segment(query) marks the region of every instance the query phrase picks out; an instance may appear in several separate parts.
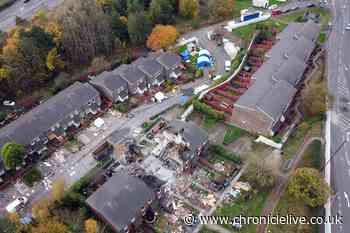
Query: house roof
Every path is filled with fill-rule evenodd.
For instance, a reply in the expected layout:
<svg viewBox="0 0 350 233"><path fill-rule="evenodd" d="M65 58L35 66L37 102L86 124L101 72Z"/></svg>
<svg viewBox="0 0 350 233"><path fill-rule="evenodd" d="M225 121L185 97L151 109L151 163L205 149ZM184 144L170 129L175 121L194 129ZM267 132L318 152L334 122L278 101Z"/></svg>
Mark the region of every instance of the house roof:
<svg viewBox="0 0 350 233"><path fill-rule="evenodd" d="M122 231L131 222L134 217L137 217L140 210L148 201L155 199L155 195L153 192L143 181L136 177L130 176L126 174L115 174L103 185L86 200L87 204L106 220L112 227L118 231Z"/></svg>
<svg viewBox="0 0 350 233"><path fill-rule="evenodd" d="M278 34L276 38L279 40L282 40L288 38L292 38L296 36L300 36L304 37L309 40L314 41L317 37L318 34L320 30L320 26L311 20L308 21L304 23L301 23L293 22L289 24L288 25L282 32Z"/></svg>
<svg viewBox="0 0 350 233"><path fill-rule="evenodd" d="M253 74L252 79L255 80L251 87L241 96L235 104L235 106L248 109L254 111L258 111L262 112L275 121L279 119L286 107L294 97L296 90L294 87L298 84L307 66L307 65L304 61L310 56L315 46L316 43L302 36L297 37L293 36L297 28L295 25L299 25L299 27L304 27L304 24L297 23L293 23L282 32L278 36L281 40L268 52L267 61Z"/></svg>
<svg viewBox="0 0 350 233"><path fill-rule="evenodd" d="M106 71L104 71L104 72L97 76L91 80L91 83L94 84L101 86L111 91L113 91L118 88L124 86L122 87L126 87L128 83L117 74L112 72Z"/></svg>
<svg viewBox="0 0 350 233"><path fill-rule="evenodd" d="M160 63L159 63L153 59L149 58L138 59L138 61L139 62L135 63L137 67L147 75L147 76L152 77L158 76L162 71L162 67Z"/></svg>
<svg viewBox="0 0 350 233"><path fill-rule="evenodd" d="M129 83L133 84L137 84L138 82L146 80L146 75L138 68L132 64L127 65L123 64L115 70L114 69L113 73L120 75L123 79Z"/></svg>
<svg viewBox="0 0 350 233"><path fill-rule="evenodd" d="M267 115L269 117L274 121L275 121L279 120L285 109L287 107L294 97L294 96L297 91L297 89L295 88L287 82L283 80L281 80L274 84L270 89L262 98L257 104L257 108Z"/></svg>
<svg viewBox="0 0 350 233"><path fill-rule="evenodd" d="M0 130L0 149L3 145L2 143L12 140L24 145L27 145L31 143L33 139L48 131L51 127L60 122L76 110L86 104L89 99L99 96L99 92L89 84L77 82L70 86L37 107L17 119Z"/></svg>
<svg viewBox="0 0 350 233"><path fill-rule="evenodd" d="M281 80L285 80L286 81L293 86L296 86L302 77L303 74L307 66L308 65L297 58L293 56L288 59L285 60L285 61L278 70L278 71L273 74L272 77L275 81Z"/></svg>
<svg viewBox="0 0 350 233"><path fill-rule="evenodd" d="M181 57L178 55L174 53L168 52L164 52L166 53L162 53L157 57L157 61L164 66L166 67L164 68L171 69L177 67L181 62Z"/></svg>
<svg viewBox="0 0 350 233"><path fill-rule="evenodd" d="M195 150L204 143L208 140L208 135L204 130L199 127L193 122L187 122L179 120L172 120L169 125L170 129L178 133L181 132L183 133L184 140L190 144L190 148L191 150Z"/></svg>
<svg viewBox="0 0 350 233"><path fill-rule="evenodd" d="M313 22L309 21L305 23L293 23L285 28L277 37L279 40L273 47L270 51L267 52L266 57L270 58L275 57L281 58L284 57L296 56L300 59L305 60L310 56L315 46L315 42L314 41L320 31L320 27Z"/></svg>

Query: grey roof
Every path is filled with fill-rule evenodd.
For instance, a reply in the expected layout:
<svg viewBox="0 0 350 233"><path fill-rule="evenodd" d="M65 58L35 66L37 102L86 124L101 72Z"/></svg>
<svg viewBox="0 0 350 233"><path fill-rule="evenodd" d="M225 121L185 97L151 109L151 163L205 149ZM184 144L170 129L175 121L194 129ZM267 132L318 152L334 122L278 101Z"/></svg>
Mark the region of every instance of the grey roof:
<svg viewBox="0 0 350 233"><path fill-rule="evenodd" d="M140 69L133 65L132 64L128 65L123 64L115 70L114 69L113 73L120 75L123 79L129 83L134 84L136 84L141 81L145 81L146 80L146 76Z"/></svg>
<svg viewBox="0 0 350 233"><path fill-rule="evenodd" d="M268 60L256 71L252 77L254 81L253 85L241 96L235 104L235 106L255 111L259 111L264 113L274 121L279 119L285 108L292 100L297 90L293 87L296 86L302 77L307 65L304 61L310 56L315 46L315 43L301 35L297 37L293 36L298 29L296 25L300 27L306 27L305 24L312 25L308 22L303 24L297 23L293 23L282 32L278 36L280 39L268 53Z"/></svg>
<svg viewBox="0 0 350 233"><path fill-rule="evenodd" d="M282 80L274 84L270 90L264 95L262 99L258 102L257 107L259 109L263 112L269 117L273 120L275 121L279 120L285 109L293 99L295 94L298 90L295 88L287 82L283 80Z"/></svg>
<svg viewBox="0 0 350 233"><path fill-rule="evenodd" d="M92 79L91 82L92 84L96 84L112 91L122 86L127 87L127 82L121 78L118 74L112 72L106 71L104 71L104 72Z"/></svg>
<svg viewBox="0 0 350 233"><path fill-rule="evenodd" d="M138 216L140 209L149 201L155 199L155 195L151 189L141 180L139 178L130 176L126 174L115 174L102 186L87 199L87 204L106 220L112 227L118 231L122 231L130 223L133 218Z"/></svg>
<svg viewBox="0 0 350 233"><path fill-rule="evenodd" d="M282 64L278 71L272 75L272 78L276 81L280 80L284 80L286 81L293 86L296 86L301 79L304 72L307 66L308 65L297 58L293 56L288 59L283 63Z"/></svg>
<svg viewBox="0 0 350 233"><path fill-rule="evenodd" d="M276 38L279 40L283 40L283 39L296 37L300 36L304 37L309 40L314 41L317 37L318 34L320 30L320 26L311 20L310 20L305 23L301 23L293 22L288 25L282 32L278 34Z"/></svg>
<svg viewBox="0 0 350 233"><path fill-rule="evenodd" d="M199 127L193 122L187 122L179 120L172 120L169 125L170 129L175 131L176 132L182 132L184 138L186 142L190 143L190 148L191 150L195 150L200 146L201 146L208 141L208 135L204 130Z"/></svg>
<svg viewBox="0 0 350 233"><path fill-rule="evenodd" d="M172 69L177 67L177 66L181 64L181 57L178 55L174 53L168 52L166 52L161 54L157 57L157 61L168 69Z"/></svg>
<svg viewBox="0 0 350 233"><path fill-rule="evenodd" d="M149 58L145 58L141 60L140 59L139 63L136 63L137 67L142 71L148 75L150 77L155 77L162 73L162 66L158 62L153 59Z"/></svg>
<svg viewBox="0 0 350 233"><path fill-rule="evenodd" d="M318 25L311 21L304 23L293 23L285 28L277 37L279 40L273 47L266 55L266 56L270 58L276 56L280 58L285 57L296 56L300 59L305 60L310 56L315 46L315 38L317 38L320 28Z"/></svg>
<svg viewBox="0 0 350 233"><path fill-rule="evenodd" d="M99 96L99 92L93 88L90 84L84 83L76 82L48 100L0 130L0 149L4 142L12 140L24 145L27 145L31 143L33 139L48 131L53 126L67 117L76 110L80 109L82 106L86 104L89 99Z"/></svg>
<svg viewBox="0 0 350 233"><path fill-rule="evenodd" d="M302 26L297 34L304 37L309 40L314 41L316 40L321 29L320 26L311 20L309 20L309 21L303 24L303 28Z"/></svg>

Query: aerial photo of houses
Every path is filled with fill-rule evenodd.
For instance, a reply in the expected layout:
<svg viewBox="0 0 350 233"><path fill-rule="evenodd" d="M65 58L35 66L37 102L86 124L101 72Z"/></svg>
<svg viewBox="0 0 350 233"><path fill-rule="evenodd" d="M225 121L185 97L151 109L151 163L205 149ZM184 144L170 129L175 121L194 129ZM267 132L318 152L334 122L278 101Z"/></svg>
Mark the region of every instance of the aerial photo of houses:
<svg viewBox="0 0 350 233"><path fill-rule="evenodd" d="M349 192L350 160L348 156L350 136L350 93L348 85L350 62L346 46L350 40L350 3L346 0L47 0L0 0L0 233L307 233L350 233L350 205Z"/></svg>

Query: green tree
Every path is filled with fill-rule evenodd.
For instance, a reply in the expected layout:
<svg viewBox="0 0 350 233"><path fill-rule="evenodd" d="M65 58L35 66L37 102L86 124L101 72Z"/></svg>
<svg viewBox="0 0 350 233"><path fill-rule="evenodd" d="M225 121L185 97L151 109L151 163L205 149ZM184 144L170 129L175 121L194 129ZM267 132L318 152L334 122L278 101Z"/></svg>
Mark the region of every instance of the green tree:
<svg viewBox="0 0 350 233"><path fill-rule="evenodd" d="M199 12L199 1L197 0L180 0L179 3L179 11L181 15L182 16L186 18L192 18L192 19L197 17Z"/></svg>
<svg viewBox="0 0 350 233"><path fill-rule="evenodd" d="M0 218L0 232L15 233L16 231L16 224L10 221L11 220L5 217L1 217L3 218Z"/></svg>
<svg viewBox="0 0 350 233"><path fill-rule="evenodd" d="M275 185L278 171L278 167L272 166L268 160L260 157L259 155L255 154L252 154L248 155L248 161L247 163L248 165L244 175L249 183L254 187L256 187L260 190L267 190L271 188Z"/></svg>
<svg viewBox="0 0 350 233"><path fill-rule="evenodd" d="M175 18L174 9L172 4L170 0L152 0L149 10L150 16L153 23L158 24L170 24L174 22Z"/></svg>
<svg viewBox="0 0 350 233"><path fill-rule="evenodd" d="M89 64L93 58L99 55L110 55L113 50L113 39L110 16L104 12L100 6L98 6L95 0L66 0L65 2L57 12L57 17L62 29L62 45L63 55L70 65L76 65Z"/></svg>
<svg viewBox="0 0 350 233"><path fill-rule="evenodd" d="M313 168L298 168L295 172L288 186L288 193L293 196L297 199L303 201L308 205L312 207L322 206L326 203L330 195L330 188L318 170Z"/></svg>
<svg viewBox="0 0 350 233"><path fill-rule="evenodd" d="M146 16L144 11L139 11L141 12L129 13L128 21L127 26L128 24L128 30L131 42L135 44L141 44L145 42L152 28L151 29L152 26L150 21L147 16Z"/></svg>
<svg viewBox="0 0 350 233"><path fill-rule="evenodd" d="M112 31L113 35L121 41L127 41L129 40L129 36L127 22L123 21L123 18L126 19L126 17L119 14L117 10L114 9L112 12L111 16L112 20L112 25L111 23Z"/></svg>
<svg viewBox="0 0 350 233"><path fill-rule="evenodd" d="M21 165L22 165L23 161L24 153L25 155L25 150L23 146L14 142L7 142L2 148L1 153L3 160L4 165L6 169L13 169Z"/></svg>

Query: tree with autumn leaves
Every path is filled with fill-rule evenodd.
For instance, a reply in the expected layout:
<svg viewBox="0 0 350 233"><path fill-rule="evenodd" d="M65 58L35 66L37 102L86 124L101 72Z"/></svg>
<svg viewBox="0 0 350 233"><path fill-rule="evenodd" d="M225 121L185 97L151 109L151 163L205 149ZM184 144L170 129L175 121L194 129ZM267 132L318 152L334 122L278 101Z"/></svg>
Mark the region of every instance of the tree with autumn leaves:
<svg viewBox="0 0 350 233"><path fill-rule="evenodd" d="M164 49L175 43L177 38L178 38L179 34L174 26L168 25L156 25L153 29L151 34L150 35L147 40L147 45L150 49L155 50Z"/></svg>
<svg viewBox="0 0 350 233"><path fill-rule="evenodd" d="M235 0L211 0L209 4L209 9L211 10L211 14L212 18L220 19L224 19L231 18L233 15L233 13L235 5Z"/></svg>

